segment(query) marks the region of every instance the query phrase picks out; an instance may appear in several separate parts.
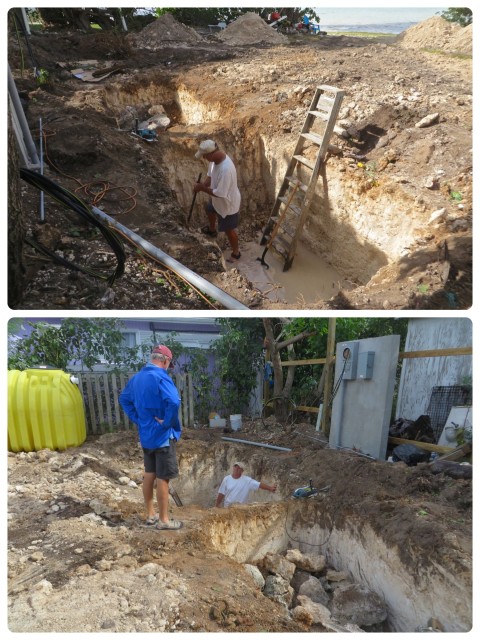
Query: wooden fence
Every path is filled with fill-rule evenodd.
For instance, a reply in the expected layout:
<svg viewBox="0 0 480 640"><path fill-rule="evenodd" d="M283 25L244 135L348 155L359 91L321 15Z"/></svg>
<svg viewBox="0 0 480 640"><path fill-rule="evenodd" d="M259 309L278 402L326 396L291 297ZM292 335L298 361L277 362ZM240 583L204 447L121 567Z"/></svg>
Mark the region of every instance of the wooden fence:
<svg viewBox="0 0 480 640"><path fill-rule="evenodd" d="M398 360L405 359L440 357L461 356L472 355L473 351L472 346L467 347L449 348L413 351L409 352L399 352ZM335 355L329 356L331 357L305 360L300 360L282 361L281 366L284 367L323 364L329 366L333 369L335 361ZM451 447L440 447L426 444L422 447L422 443L414 442L419 447L434 451L446 450L451 451ZM305 406L296 405L295 411L319 413L319 407ZM406 442L411 443L415 441L402 440L398 438L389 437L389 442L399 444ZM325 435L329 435L330 427L329 423L322 421L322 430ZM329 397L325 389L324 391L324 397ZM334 354L333 348L328 353ZM325 418L325 411L322 417Z"/></svg>
<svg viewBox="0 0 480 640"><path fill-rule="evenodd" d="M122 409L119 400L120 393L134 373L118 374L110 372L102 373L78 373L79 387L84 399L87 427L87 434L100 434L112 431L134 429L135 425L130 421ZM192 379L190 374L177 374L173 377L181 398L180 419L183 426L194 427L194 408Z"/></svg>

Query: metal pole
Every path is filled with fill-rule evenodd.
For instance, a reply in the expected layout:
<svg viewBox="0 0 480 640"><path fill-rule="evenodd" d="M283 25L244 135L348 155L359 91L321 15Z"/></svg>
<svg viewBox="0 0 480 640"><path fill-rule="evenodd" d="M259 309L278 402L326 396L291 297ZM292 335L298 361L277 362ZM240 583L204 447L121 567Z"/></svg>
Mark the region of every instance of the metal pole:
<svg viewBox="0 0 480 640"><path fill-rule="evenodd" d="M248 310L248 307L244 305L234 298L226 293L183 265L179 262L121 224L96 207L92 207L92 211L102 220L108 224L111 228L116 229L129 238L146 253L171 269L176 273L180 275L191 284L196 287L204 293L219 301L226 309L241 310Z"/></svg>
<svg viewBox="0 0 480 640"><path fill-rule="evenodd" d="M222 440L239 443L247 444L266 448L283 451L290 452L292 451L292 449L275 446L256 442L238 439L225 437L222 437Z"/></svg>
<svg viewBox="0 0 480 640"><path fill-rule="evenodd" d="M29 164L28 168L31 169L38 168L40 165L36 148L26 119L20 99L11 70L9 65L8 72L8 88L9 96L12 102L14 112L20 128L26 152L29 154L29 158L24 158ZM18 144L22 146L20 139Z"/></svg>
<svg viewBox="0 0 480 640"><path fill-rule="evenodd" d="M39 126L40 134L39 138L40 158L40 173L43 177L43 137L42 118L39 118ZM43 189L40 193L40 222L43 223L45 222L44 201L44 194Z"/></svg>

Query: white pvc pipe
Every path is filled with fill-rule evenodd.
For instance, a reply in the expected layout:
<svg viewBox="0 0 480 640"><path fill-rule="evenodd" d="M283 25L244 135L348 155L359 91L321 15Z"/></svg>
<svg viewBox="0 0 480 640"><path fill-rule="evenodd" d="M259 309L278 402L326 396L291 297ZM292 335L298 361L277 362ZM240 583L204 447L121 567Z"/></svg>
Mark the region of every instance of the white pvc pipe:
<svg viewBox="0 0 480 640"><path fill-rule="evenodd" d="M25 115L11 70L9 65L8 70L8 88L9 96L12 102L13 106L21 131L26 151L29 155L29 164L31 169L39 167L39 160L37 152Z"/></svg>
<svg viewBox="0 0 480 640"><path fill-rule="evenodd" d="M31 31L29 22L26 10L25 8L21 8L21 11L24 24L26 31L28 35L31 35Z"/></svg>
<svg viewBox="0 0 480 640"><path fill-rule="evenodd" d="M248 307L226 293L183 265L179 262L121 224L96 207L92 207L92 212L112 228L117 229L143 249L145 253L155 258L181 276L191 284L203 292L221 303L226 309L241 310L248 310Z"/></svg>
<svg viewBox="0 0 480 640"><path fill-rule="evenodd" d="M318 412L316 424L315 431L320 431L320 426L322 417L323 409L323 401L319 406L319 410Z"/></svg>
<svg viewBox="0 0 480 640"><path fill-rule="evenodd" d="M283 451L290 452L293 450L292 449L275 446L256 442L238 439L225 437L222 437L222 440L239 443L247 444L261 447L273 449Z"/></svg>

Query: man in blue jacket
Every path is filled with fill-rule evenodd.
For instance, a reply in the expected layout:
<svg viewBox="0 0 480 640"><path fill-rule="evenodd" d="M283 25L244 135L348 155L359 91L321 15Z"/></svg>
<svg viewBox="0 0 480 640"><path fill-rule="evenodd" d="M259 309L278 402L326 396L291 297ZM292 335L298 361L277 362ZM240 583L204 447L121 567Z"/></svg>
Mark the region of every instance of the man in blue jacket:
<svg viewBox="0 0 480 640"><path fill-rule="evenodd" d="M164 345L158 345L153 348L150 361L134 376L129 381L120 396L120 404L130 420L137 425L140 442L143 450L145 471L143 483L143 493L147 514L146 524L162 530L178 530L184 525L181 521L169 519L168 511L170 479L178 477L178 466L176 454L176 444L181 434L181 426L178 415L180 404L180 398L177 390L167 371L172 364L173 357L169 348ZM156 478L156 492L159 514L155 513L153 493Z"/></svg>

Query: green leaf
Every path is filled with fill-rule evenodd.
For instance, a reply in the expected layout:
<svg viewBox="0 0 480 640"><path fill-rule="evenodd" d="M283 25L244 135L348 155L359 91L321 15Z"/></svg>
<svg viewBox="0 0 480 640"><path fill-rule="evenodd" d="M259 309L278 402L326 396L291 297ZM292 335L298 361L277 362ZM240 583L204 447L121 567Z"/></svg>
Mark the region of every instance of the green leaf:
<svg viewBox="0 0 480 640"><path fill-rule="evenodd" d="M429 285L425 284L421 284L417 286L417 288L418 292L424 294L428 293L429 289Z"/></svg>

